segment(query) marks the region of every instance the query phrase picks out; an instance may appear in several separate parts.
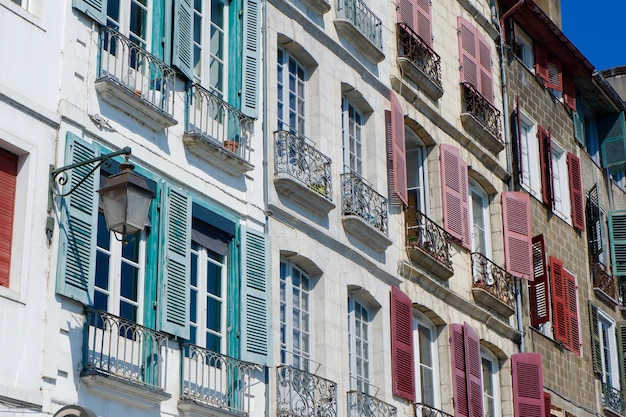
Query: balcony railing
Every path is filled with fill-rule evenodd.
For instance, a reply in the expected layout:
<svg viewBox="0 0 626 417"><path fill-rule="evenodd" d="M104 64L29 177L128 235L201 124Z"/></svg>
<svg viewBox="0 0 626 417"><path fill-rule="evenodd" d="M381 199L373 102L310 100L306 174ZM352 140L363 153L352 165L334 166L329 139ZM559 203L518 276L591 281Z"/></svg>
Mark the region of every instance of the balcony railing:
<svg viewBox="0 0 626 417"><path fill-rule="evenodd" d="M431 47L423 40L405 23L398 23L398 56L407 58L435 84L442 90L441 73L441 64L439 55L433 51Z"/></svg>
<svg viewBox="0 0 626 417"><path fill-rule="evenodd" d="M388 234L388 226L387 199L378 193L359 175L353 172L349 172L341 175L342 183L342 212L344 216L354 215L360 217L368 224L386 235Z"/></svg>
<svg viewBox="0 0 626 417"><path fill-rule="evenodd" d="M357 391L350 391L347 393L348 407L348 417L396 417L397 413L397 409L395 407L367 394Z"/></svg>
<svg viewBox="0 0 626 417"><path fill-rule="evenodd" d="M138 384L144 385L163 390L165 386L165 370L167 366L167 335L161 333L103 311L90 309L85 312L83 367L83 374L100 373Z"/></svg>
<svg viewBox="0 0 626 417"><path fill-rule="evenodd" d="M500 113L492 104L477 91L475 87L465 81L462 85L462 113L467 113L471 115L481 124L483 128L502 145L502 131Z"/></svg>
<svg viewBox="0 0 626 417"><path fill-rule="evenodd" d="M443 264L450 269L452 268L452 263L450 255L450 234L429 218L414 207L408 207L406 216L406 243L407 247L418 247Z"/></svg>
<svg viewBox="0 0 626 417"><path fill-rule="evenodd" d="M593 264L593 281L594 289L598 289L608 296L613 300L617 300L616 286L616 282L613 276L609 272L607 267L599 261L595 261Z"/></svg>
<svg viewBox="0 0 626 417"><path fill-rule="evenodd" d="M304 417L337 417L337 384L333 382L304 371L288 366L279 366L277 369L277 413L279 417L289 417L293 416Z"/></svg>
<svg viewBox="0 0 626 417"><path fill-rule="evenodd" d="M242 415L249 415L251 400L251 372L258 367L251 363L241 361L225 355L205 349L185 342L181 347L181 365L182 369L181 392L181 399L187 399Z"/></svg>
<svg viewBox="0 0 626 417"><path fill-rule="evenodd" d="M147 51L144 48L110 27L102 27L100 34L101 47L100 51L99 74L100 78L113 80L128 91L130 95L134 95L169 115L173 115L174 96L175 70Z"/></svg>
<svg viewBox="0 0 626 417"><path fill-rule="evenodd" d="M422 403L415 403L415 413L416 417L455 417L451 414L449 414L435 408Z"/></svg>
<svg viewBox="0 0 626 417"><path fill-rule="evenodd" d="M275 173L278 174L284 173L296 179L313 191L332 202L331 165L331 159L316 149L310 144L308 139L283 130L274 132L275 146Z"/></svg>
<svg viewBox="0 0 626 417"><path fill-rule="evenodd" d="M221 147L235 154L249 163L251 148L250 143L253 129L254 119L247 116L211 92L197 84L192 84L187 91L187 113L186 134L199 134L204 140L213 142L217 146Z"/></svg>
<svg viewBox="0 0 626 417"><path fill-rule="evenodd" d="M483 289L512 310L515 306L515 277L509 273L504 269L500 267L482 254L474 251L471 255L473 274L473 287Z"/></svg>
<svg viewBox="0 0 626 417"><path fill-rule="evenodd" d="M337 5L337 17L344 19L352 23L356 29L378 49L382 50L383 46L382 37L382 22L367 6L362 0L338 0Z"/></svg>
<svg viewBox="0 0 626 417"><path fill-rule="evenodd" d="M626 415L626 405L624 395L619 389L614 388L610 385L602 382L602 404L603 408L607 409L617 414L622 416Z"/></svg>

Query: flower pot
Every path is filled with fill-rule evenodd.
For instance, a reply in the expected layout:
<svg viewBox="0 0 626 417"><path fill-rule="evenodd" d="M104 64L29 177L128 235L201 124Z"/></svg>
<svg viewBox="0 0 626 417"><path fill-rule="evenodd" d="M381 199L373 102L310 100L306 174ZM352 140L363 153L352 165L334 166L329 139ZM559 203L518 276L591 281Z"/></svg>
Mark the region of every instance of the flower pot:
<svg viewBox="0 0 626 417"><path fill-rule="evenodd" d="M225 141L224 142L224 147L228 150L234 153L236 153L238 149L239 145L240 144L236 141L231 140L227 140Z"/></svg>

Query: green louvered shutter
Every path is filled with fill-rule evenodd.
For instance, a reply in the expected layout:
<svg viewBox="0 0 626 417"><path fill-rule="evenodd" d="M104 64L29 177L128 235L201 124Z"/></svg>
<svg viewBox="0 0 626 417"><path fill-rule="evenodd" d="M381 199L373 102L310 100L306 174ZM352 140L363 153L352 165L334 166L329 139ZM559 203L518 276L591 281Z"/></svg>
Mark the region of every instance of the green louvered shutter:
<svg viewBox="0 0 626 417"><path fill-rule="evenodd" d="M574 132L574 136L577 142L584 146L586 145L584 125L582 115L575 111L572 114L573 118Z"/></svg>
<svg viewBox="0 0 626 417"><path fill-rule="evenodd" d="M626 171L626 126L623 112L606 115L598 119L598 131L601 144L602 157L603 167L608 168L612 174L617 174Z"/></svg>
<svg viewBox="0 0 626 417"><path fill-rule="evenodd" d="M609 230L609 237L611 249L612 269L613 276L626 276L626 210L616 210L614 211L610 211L608 216Z"/></svg>
<svg viewBox="0 0 626 417"><path fill-rule="evenodd" d="M586 208L587 224L589 249L592 256L595 260L603 251L603 242L601 218L601 209L599 201L599 195L597 184L591 188L587 194L587 203Z"/></svg>
<svg viewBox="0 0 626 417"><path fill-rule="evenodd" d="M271 366L270 338L272 330L270 324L270 315L269 260L269 244L267 235L244 226L241 226L241 245L242 309L242 321L243 325L241 337L242 349L241 359L251 362Z"/></svg>
<svg viewBox="0 0 626 417"><path fill-rule="evenodd" d="M258 70L260 63L260 4L259 0L248 0L244 2L243 23L242 90L242 106L241 111L249 117L258 118L258 113L259 77Z"/></svg>
<svg viewBox="0 0 626 417"><path fill-rule="evenodd" d="M194 12L192 0L175 0L174 15L173 50L172 65L179 69L189 80L193 80L193 20Z"/></svg>
<svg viewBox="0 0 626 417"><path fill-rule="evenodd" d="M59 258L57 281L57 292L61 294L79 301L87 306L92 304L95 268L98 200L97 190L99 183L100 172L97 168L72 194L60 198L61 212ZM68 131L67 138L66 165L77 163L91 159L100 154L94 145L86 142ZM88 175L95 165L91 164L66 171L69 179L61 191L65 193L74 187Z"/></svg>
<svg viewBox="0 0 626 417"><path fill-rule="evenodd" d="M602 374L602 366L601 351L600 336L598 322L598 309L590 300L588 304L589 308L589 321L591 336L591 348L593 367L594 372L598 374Z"/></svg>
<svg viewBox="0 0 626 417"><path fill-rule="evenodd" d="M617 344L618 343L617 349L618 351L618 359L620 371L620 383L622 391L626 389L626 321L618 321L616 324Z"/></svg>
<svg viewBox="0 0 626 417"><path fill-rule="evenodd" d="M192 207L190 195L166 185L163 193L162 212L162 259L160 263L163 267L161 302L160 309L161 317L160 330L188 340L190 331L189 322L190 254L191 242L191 225Z"/></svg>
<svg viewBox="0 0 626 417"><path fill-rule="evenodd" d="M88 16L95 20L102 25L106 25L106 8L107 0L73 0L72 4L74 8L82 12Z"/></svg>

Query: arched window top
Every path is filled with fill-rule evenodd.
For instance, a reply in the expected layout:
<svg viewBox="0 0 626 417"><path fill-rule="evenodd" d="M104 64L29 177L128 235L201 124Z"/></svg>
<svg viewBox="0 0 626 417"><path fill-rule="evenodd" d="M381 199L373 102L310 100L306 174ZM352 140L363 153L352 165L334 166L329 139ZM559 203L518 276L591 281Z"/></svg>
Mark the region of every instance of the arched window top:
<svg viewBox="0 0 626 417"><path fill-rule="evenodd" d="M296 59L305 67L309 70L315 69L318 65L317 61L307 50L304 46L283 34L279 33L278 36L278 47L288 52Z"/></svg>

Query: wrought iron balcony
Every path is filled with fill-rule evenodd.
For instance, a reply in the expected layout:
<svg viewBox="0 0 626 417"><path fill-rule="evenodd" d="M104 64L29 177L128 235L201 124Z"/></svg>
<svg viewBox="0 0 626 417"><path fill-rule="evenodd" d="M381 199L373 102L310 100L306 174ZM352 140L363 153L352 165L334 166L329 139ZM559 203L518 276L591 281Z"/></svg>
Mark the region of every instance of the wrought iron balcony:
<svg viewBox="0 0 626 417"><path fill-rule="evenodd" d="M174 105L175 70L130 39L110 27L101 27L100 35L99 77L96 81L96 87L112 105L117 106L121 103L163 127L168 127L177 123L173 117Z"/></svg>
<svg viewBox="0 0 626 417"><path fill-rule="evenodd" d="M337 20L335 20L335 24L339 32L341 33L351 41L354 47L373 61L377 63L384 60L382 34L382 20L374 14L362 0L337 0Z"/></svg>
<svg viewBox="0 0 626 417"><path fill-rule="evenodd" d="M81 375L103 374L107 376L143 386L164 390L165 386L167 362L167 352L166 348L168 337L164 334L100 310L88 309L85 313L83 367Z"/></svg>
<svg viewBox="0 0 626 417"><path fill-rule="evenodd" d="M181 400L192 400L202 404L232 412L241 415L249 415L251 397L250 393L251 387L251 373L259 366L246 362L185 342L181 347Z"/></svg>
<svg viewBox="0 0 626 417"><path fill-rule="evenodd" d="M437 268L429 262L425 264L424 253L435 260L446 268L440 271L439 268L434 271L443 278L448 278L453 274L452 263L450 253L451 246L449 233L447 232L424 214L414 207L408 207L406 211L406 245L412 260L425 266L431 268ZM419 253L413 253L415 249L419 249Z"/></svg>
<svg viewBox="0 0 626 417"><path fill-rule="evenodd" d="M499 110L494 107L486 98L482 96L474 86L466 82L461 83L462 109L462 120L467 129L477 137L486 147L495 152L498 152L504 149L504 143L502 139L501 115Z"/></svg>
<svg viewBox="0 0 626 417"><path fill-rule="evenodd" d="M396 417L397 413L397 408L374 397L359 391L350 391L347 393L348 407L348 417Z"/></svg>
<svg viewBox="0 0 626 417"><path fill-rule="evenodd" d="M337 417L337 384L333 382L304 371L288 366L279 366L277 369L277 413L279 417L291 417L295 416L304 417Z"/></svg>
<svg viewBox="0 0 626 417"><path fill-rule="evenodd" d="M415 403L414 405L415 409L415 413L416 417L455 417L451 414L447 413L425 404L421 403Z"/></svg>
<svg viewBox="0 0 626 417"><path fill-rule="evenodd" d="M282 130L274 132L275 143L274 160L275 175L280 176L284 173L291 178L295 179L303 185L328 201L332 201L331 163L331 159L316 149L307 138Z"/></svg>
<svg viewBox="0 0 626 417"><path fill-rule="evenodd" d="M408 78L425 91L431 98L436 99L440 98L443 94L443 88L441 78L441 61L439 55L435 53L427 43L405 23L397 23L397 29L398 51L398 61Z"/></svg>
<svg viewBox="0 0 626 417"><path fill-rule="evenodd" d="M614 388L610 385L602 382L602 408L607 409L616 414L622 416L626 415L626 404L625 400L624 395L619 389Z"/></svg>
<svg viewBox="0 0 626 417"><path fill-rule="evenodd" d="M598 261L594 261L592 266L593 270L593 282L594 290L599 290L603 296L608 296L612 302L616 302L617 298L616 281L613 276L609 273L608 269L605 265Z"/></svg>
<svg viewBox="0 0 626 417"><path fill-rule="evenodd" d="M186 108L187 118L184 141L189 146L191 151L204 158L210 158L214 156L224 156L224 151L228 151L226 157L235 155L243 162L249 165L246 170L253 168L250 164L251 142L254 120L247 116L213 93L197 84L188 86L187 93L187 104Z"/></svg>
<svg viewBox="0 0 626 417"><path fill-rule="evenodd" d="M476 252L471 253L473 276L473 294L476 301L486 306L507 317L513 314L515 306L515 277L486 257L483 254ZM481 291L485 291L490 297L486 297Z"/></svg>
<svg viewBox="0 0 626 417"><path fill-rule="evenodd" d="M342 185L342 210L344 225L358 237L372 245L381 245L376 247L376 250L384 249L392 243L387 238L388 232L388 222L387 199L375 191L371 185L359 175L353 172L348 172L341 175ZM377 236L367 239L372 234L367 230L363 230L361 223L368 229L373 229L378 232ZM384 242L379 241L382 238ZM359 221L353 222L354 219Z"/></svg>

